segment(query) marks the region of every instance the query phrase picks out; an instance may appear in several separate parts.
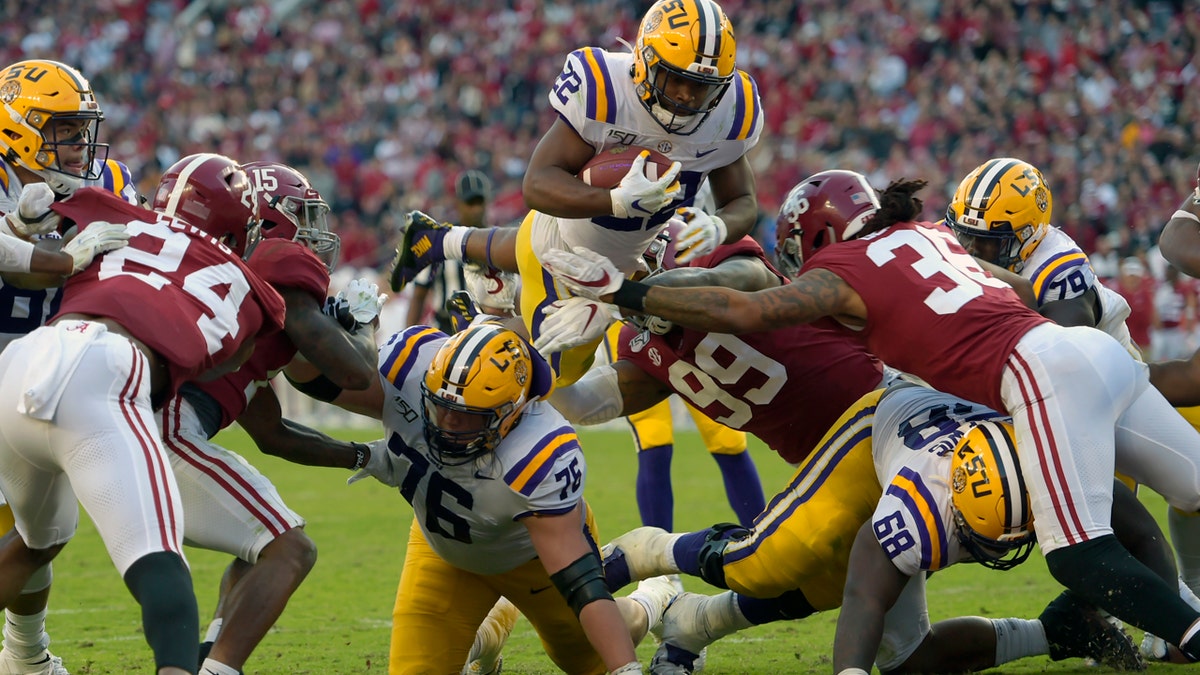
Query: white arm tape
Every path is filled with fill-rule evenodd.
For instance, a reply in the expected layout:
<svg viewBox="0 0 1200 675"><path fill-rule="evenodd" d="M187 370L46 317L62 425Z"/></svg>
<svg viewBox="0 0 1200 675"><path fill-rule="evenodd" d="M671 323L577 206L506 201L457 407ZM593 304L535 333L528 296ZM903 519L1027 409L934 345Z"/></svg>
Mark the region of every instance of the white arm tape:
<svg viewBox="0 0 1200 675"><path fill-rule="evenodd" d="M549 398L549 402L573 424L588 425L600 424L619 417L623 407L623 400L616 371L612 366L607 365L592 368L579 380L570 386L556 389Z"/></svg>
<svg viewBox="0 0 1200 675"><path fill-rule="evenodd" d="M8 229L6 226L0 234L0 272L30 272L31 261L35 247L33 243L18 238L8 233ZM0 221L5 220L0 217Z"/></svg>

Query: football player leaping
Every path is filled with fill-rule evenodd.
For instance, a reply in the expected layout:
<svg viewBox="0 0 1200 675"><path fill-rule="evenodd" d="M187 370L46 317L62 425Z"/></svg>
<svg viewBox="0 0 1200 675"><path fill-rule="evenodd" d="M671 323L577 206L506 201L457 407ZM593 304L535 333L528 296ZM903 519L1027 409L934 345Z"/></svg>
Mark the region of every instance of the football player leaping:
<svg viewBox="0 0 1200 675"><path fill-rule="evenodd" d="M521 312L531 337L538 339L544 308L568 294L543 273L539 261L546 250L584 246L605 252L623 275L639 269L639 257L666 220L676 213L688 223L680 248L680 261L686 261L749 233L757 217L756 183L745 155L757 142L763 126L763 112L754 80L735 66L736 44L730 20L714 0L660 0L647 11L640 25L633 53L614 53L591 47L571 52L548 97L559 117L537 145L524 178L523 195L531 211L517 231L442 226L419 211L408 215L392 276L392 290L403 288L421 268L445 259L473 261L522 274ZM611 189L589 186L576 175L596 153L619 144L655 148L677 164L657 181L646 179L639 159L618 186ZM587 343L550 359L561 384L574 381L587 369L612 315L592 310L579 328L589 337ZM712 216L691 205L698 188L706 179L711 183L717 207Z"/></svg>
<svg viewBox="0 0 1200 675"><path fill-rule="evenodd" d="M0 314L0 348L40 326L58 310L62 277L71 273L74 266L70 253L79 254L85 239L58 253L60 217L47 209L55 199L69 196L81 185L108 189L132 204L138 200L127 166L107 157L108 146L100 142L100 125L104 114L89 84L75 68L51 60L31 60L14 63L0 70L0 207L7 232L0 230L0 242L0 307L8 308ZM49 568L36 574L27 590L5 610L4 641L0 657L0 674L45 673L49 675L67 675L60 658L48 652L49 639L44 630L51 575ZM0 532L11 531L14 519L0 494Z"/></svg>

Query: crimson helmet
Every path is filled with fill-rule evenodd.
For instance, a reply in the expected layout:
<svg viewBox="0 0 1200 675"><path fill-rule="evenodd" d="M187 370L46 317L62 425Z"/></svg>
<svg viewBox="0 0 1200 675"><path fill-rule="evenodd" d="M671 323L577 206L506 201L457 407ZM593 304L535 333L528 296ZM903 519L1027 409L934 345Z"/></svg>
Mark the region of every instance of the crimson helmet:
<svg viewBox="0 0 1200 675"><path fill-rule="evenodd" d="M275 162L260 161L243 164L242 169L247 173L255 190L262 223L262 237L288 239L305 244L322 260L331 272L340 256L340 238L330 231L328 220L330 207L304 175L292 167Z"/></svg>
<svg viewBox="0 0 1200 675"><path fill-rule="evenodd" d="M233 159L219 154L201 153L187 156L179 160L164 172L151 205L154 210L178 219L203 230L223 243L244 259L248 258L261 238L259 204L249 177Z"/></svg>
<svg viewBox="0 0 1200 675"><path fill-rule="evenodd" d="M818 173L798 183L788 194L779 212L776 224L777 245L776 255L780 270L790 278L797 277L804 260L826 245L850 239L860 233L865 223L879 208L878 196L863 174L844 170L831 170Z"/></svg>

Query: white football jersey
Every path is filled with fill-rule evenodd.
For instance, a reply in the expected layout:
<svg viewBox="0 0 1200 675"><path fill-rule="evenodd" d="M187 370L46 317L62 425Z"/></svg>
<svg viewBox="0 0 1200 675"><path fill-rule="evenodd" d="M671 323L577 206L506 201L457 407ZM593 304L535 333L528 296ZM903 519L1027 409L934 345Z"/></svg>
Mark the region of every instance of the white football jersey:
<svg viewBox="0 0 1200 675"><path fill-rule="evenodd" d="M433 358L448 336L434 328L418 325L394 335L379 349L379 371L383 378L386 404L382 419L388 441L388 459L401 482L399 491L413 506L415 518L432 549L448 563L469 572L488 575L506 572L538 557L522 519L535 514L552 515L570 512L582 500L586 467L575 430L550 404L535 400L527 405L519 422L492 452L461 466L441 466L429 450L423 433L421 383Z"/></svg>
<svg viewBox="0 0 1200 675"><path fill-rule="evenodd" d="M1021 275L1032 283L1039 308L1047 303L1079 297L1094 287L1100 302L1100 314L1097 328L1111 335L1136 356L1138 351L1134 346L1125 322L1131 311L1128 302L1118 293L1099 282L1086 256L1073 239L1057 227L1049 227L1045 237L1025 263Z"/></svg>
<svg viewBox="0 0 1200 675"><path fill-rule="evenodd" d="M944 568L951 564L973 559L959 544L951 506L951 456L958 442L974 422L1007 418L986 407L921 386L913 385L890 389L877 406L872 431L873 457L883 494L872 517L873 530L882 548L899 570L908 576Z"/></svg>
<svg viewBox="0 0 1200 675"><path fill-rule="evenodd" d="M582 138L593 145L597 152L623 144L655 149L681 165L679 180L682 190L681 197L653 217L625 219L609 216L586 219L560 219L539 214L535 217L532 242L535 254L551 248L584 246L605 255L626 274L637 268L641 253L676 208L691 205L704 178L712 170L736 162L758 142L765 120L754 79L740 70L716 107L693 133L685 135L668 133L642 104L635 91L631 74L633 55L588 47L571 52L548 97L552 107Z"/></svg>
<svg viewBox="0 0 1200 675"><path fill-rule="evenodd" d="M20 289L0 281L0 350L19 337L32 331L42 325L57 311L60 296L58 288L35 290ZM83 181L83 187L98 187L115 193L129 203L138 204L138 198L129 168L121 162L109 159L101 165L100 160L93 160L93 171L99 171L100 179ZM0 214L5 214L16 210L23 185L15 170L8 162L0 160Z"/></svg>

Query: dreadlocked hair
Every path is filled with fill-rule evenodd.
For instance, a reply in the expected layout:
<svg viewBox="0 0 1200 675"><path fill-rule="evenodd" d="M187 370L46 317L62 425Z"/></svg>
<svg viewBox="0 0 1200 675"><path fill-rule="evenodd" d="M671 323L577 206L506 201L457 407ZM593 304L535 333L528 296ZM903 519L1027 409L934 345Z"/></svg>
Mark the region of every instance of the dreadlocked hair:
<svg viewBox="0 0 1200 675"><path fill-rule="evenodd" d="M879 196L880 207L873 216L864 223L863 231L859 236L884 229L898 222L909 222L917 219L923 210L923 201L913 196L916 192L924 188L928 183L923 180L915 180L909 181L902 179L891 182Z"/></svg>

